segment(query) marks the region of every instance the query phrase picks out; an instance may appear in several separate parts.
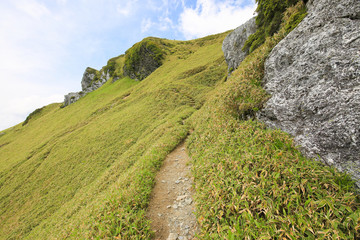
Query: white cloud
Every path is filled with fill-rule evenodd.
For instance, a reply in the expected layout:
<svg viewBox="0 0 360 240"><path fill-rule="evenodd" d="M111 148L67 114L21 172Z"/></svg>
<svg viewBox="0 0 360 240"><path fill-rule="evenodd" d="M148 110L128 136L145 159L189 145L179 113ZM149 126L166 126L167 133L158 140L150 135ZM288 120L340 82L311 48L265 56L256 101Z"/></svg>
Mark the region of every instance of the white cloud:
<svg viewBox="0 0 360 240"><path fill-rule="evenodd" d="M146 32L152 27L153 23L150 18L145 18L147 19L143 19L141 25L141 32L144 33Z"/></svg>
<svg viewBox="0 0 360 240"><path fill-rule="evenodd" d="M159 30L162 31L166 31L170 29L174 29L175 28L173 23L171 19L169 17L163 16L159 16L154 23L150 18L143 19L141 25L141 32L144 33L151 31L153 29Z"/></svg>
<svg viewBox="0 0 360 240"><path fill-rule="evenodd" d="M18 97L11 100L14 101L4 106L0 105L1 106L0 113L0 131L10 127L25 120L27 115L36 109L44 106L50 103L59 102L63 102L63 95L58 94L58 95L43 96L39 95L33 95Z"/></svg>
<svg viewBox="0 0 360 240"><path fill-rule="evenodd" d="M180 30L184 35L186 39L191 39L205 36L211 34L223 32L237 27L252 17L256 7L255 3L251 5L243 6L235 1L228 1L218 2L215 0L197 0L196 8L191 8L185 7L180 16Z"/></svg>
<svg viewBox="0 0 360 240"><path fill-rule="evenodd" d="M0 105L0 131L7 128L12 126L25 120L25 119L28 114L36 109L54 102L62 102L64 98L62 92L65 89L54 89L50 87L41 84L31 83L25 81L19 80L15 86L10 84L2 86L2 93ZM50 91L52 94L48 94Z"/></svg>
<svg viewBox="0 0 360 240"><path fill-rule="evenodd" d="M33 0L29 0L25 1L24 0L20 1L16 1L15 3L17 8L30 16L38 19L45 15L51 14L47 7L42 4L37 2Z"/></svg>
<svg viewBox="0 0 360 240"><path fill-rule="evenodd" d="M67 0L57 0L57 3L61 5L66 5L67 4Z"/></svg>
<svg viewBox="0 0 360 240"><path fill-rule="evenodd" d="M137 4L137 0L134 0L130 1L125 1L120 4L117 5L117 12L124 16L128 16L134 12L134 8L135 8Z"/></svg>
<svg viewBox="0 0 360 240"><path fill-rule="evenodd" d="M168 17L163 17L159 18L159 28L161 31L165 31L172 27L173 27L173 23L171 19Z"/></svg>
<svg viewBox="0 0 360 240"><path fill-rule="evenodd" d="M0 3L0 46L1 55L0 62L0 71L2 74L0 78L1 89L0 90L0 131L24 120L29 113L38 108L51 103L55 101L59 102L63 101L63 95L67 93L67 89L64 82L69 81L70 75L62 73L59 67L65 60L68 55L68 49L66 48L74 29L68 28L69 24L65 21L63 16L51 11L48 7L34 0L17 0L19 1L4 2ZM69 79L63 79L64 74Z"/></svg>

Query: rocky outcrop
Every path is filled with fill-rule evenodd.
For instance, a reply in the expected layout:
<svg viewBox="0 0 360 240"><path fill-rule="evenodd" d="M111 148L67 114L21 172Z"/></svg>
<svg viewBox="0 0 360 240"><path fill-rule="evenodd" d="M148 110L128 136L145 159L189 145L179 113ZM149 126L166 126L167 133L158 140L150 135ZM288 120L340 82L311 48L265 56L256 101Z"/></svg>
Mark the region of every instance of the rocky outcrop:
<svg viewBox="0 0 360 240"><path fill-rule="evenodd" d="M225 58L228 65L228 69L229 73L236 69L245 58L248 53L243 51L242 49L246 41L250 35L255 33L256 29L255 16L239 27L237 28L226 37L223 42L222 49L224 53Z"/></svg>
<svg viewBox="0 0 360 240"><path fill-rule="evenodd" d="M85 71L83 75L82 82L81 80L82 91L78 92L73 92L68 94L64 96L64 102L63 107L67 106L75 102L88 93L93 91L99 88L100 87L110 79L110 75L108 71L101 71L99 72L98 70L88 67Z"/></svg>
<svg viewBox="0 0 360 240"><path fill-rule="evenodd" d="M81 97L85 95L81 92L72 92L64 96L64 102L63 107L67 106L75 102L81 98Z"/></svg>
<svg viewBox="0 0 360 240"><path fill-rule="evenodd" d="M159 43L151 38L149 38L137 43L133 47L126 51L125 58L125 64L123 70L125 76L129 76L130 78L138 80L142 80L148 76L158 68L162 65L162 61L164 57L164 52L163 52Z"/></svg>
<svg viewBox="0 0 360 240"><path fill-rule="evenodd" d="M84 92L91 92L97 89L103 85L110 77L109 73L108 72L106 73L103 71L101 71L101 73L95 69L88 67L85 71L83 75L82 82L81 80L82 90Z"/></svg>
<svg viewBox="0 0 360 240"><path fill-rule="evenodd" d="M264 87L271 96L264 108L257 114L258 118L273 128L279 128L293 135L297 144L299 144L304 154L310 157L320 159L324 162L350 174L357 180L357 184L360 188L360 0L314 0L307 3L308 15L294 30L274 48L266 62L265 69Z"/></svg>

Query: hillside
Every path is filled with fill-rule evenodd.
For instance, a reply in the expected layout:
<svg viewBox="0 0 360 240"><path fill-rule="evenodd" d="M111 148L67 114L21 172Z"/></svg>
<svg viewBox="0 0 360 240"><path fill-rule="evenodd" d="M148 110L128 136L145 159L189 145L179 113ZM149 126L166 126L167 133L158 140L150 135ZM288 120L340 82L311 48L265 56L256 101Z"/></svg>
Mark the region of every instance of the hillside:
<svg viewBox="0 0 360 240"><path fill-rule="evenodd" d="M160 40L166 44L168 53L161 68L157 69L153 74L141 82L126 77L113 82L111 78L106 84L96 91L90 93L76 102L64 108L60 108L61 104L54 104L47 106L31 118L26 125L18 125L4 132L0 139L1 179L1 239L8 238L48 239L52 237L79 236L83 237L116 235L126 230L132 235L137 229L139 236L150 233L145 232L147 221L142 217L151 191L154 174L167 154L187 136L190 126L185 120L202 106L209 92L218 84L224 81L226 74L226 66L221 49L221 44L226 33L188 42Z"/></svg>
<svg viewBox="0 0 360 240"><path fill-rule="evenodd" d="M323 164L303 156L290 135L278 130L269 129L254 117L270 97L262 87L265 61L276 44L294 28L305 15L303 3L287 10L278 34L266 38L261 46L252 45L251 52L229 77L222 47L223 41L229 32L189 41L176 41L154 38L148 38L136 44L123 55L113 58L100 70L91 69L91 83L106 80L103 86L73 96L80 97L66 106L61 103L51 104L33 112L25 122L0 133L0 239L151 239L153 235L146 213L154 183L155 176L166 156L184 140L192 160L196 192L197 219L200 227L198 239L357 239L360 233L360 201L349 176ZM143 53L144 47L152 50L152 57L143 64L139 58Z"/></svg>

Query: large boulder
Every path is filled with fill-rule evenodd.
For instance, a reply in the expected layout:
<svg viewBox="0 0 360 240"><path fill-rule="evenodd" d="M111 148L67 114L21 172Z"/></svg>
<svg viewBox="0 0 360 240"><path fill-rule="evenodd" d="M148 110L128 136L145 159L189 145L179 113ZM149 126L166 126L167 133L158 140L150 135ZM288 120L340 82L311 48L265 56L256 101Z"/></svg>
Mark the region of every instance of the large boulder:
<svg viewBox="0 0 360 240"><path fill-rule="evenodd" d="M273 128L279 128L291 134L305 155L322 160L326 164L335 166L338 170L348 172L357 180L357 184L360 188L360 0L314 0L307 3L308 15L294 30L273 49L265 65L264 87L271 96L264 108L257 114L258 118Z"/></svg>
<svg viewBox="0 0 360 240"><path fill-rule="evenodd" d="M227 64L229 73L236 69L245 58L248 53L242 50L243 47L248 37L256 32L256 27L255 16L245 23L237 28L233 31L224 39L222 47Z"/></svg>
<svg viewBox="0 0 360 240"><path fill-rule="evenodd" d="M89 67L85 69L81 83L82 87L82 91L86 93L91 92L97 89L107 82L107 81L110 77L108 72L106 73L102 71L101 70L101 74L98 70Z"/></svg>

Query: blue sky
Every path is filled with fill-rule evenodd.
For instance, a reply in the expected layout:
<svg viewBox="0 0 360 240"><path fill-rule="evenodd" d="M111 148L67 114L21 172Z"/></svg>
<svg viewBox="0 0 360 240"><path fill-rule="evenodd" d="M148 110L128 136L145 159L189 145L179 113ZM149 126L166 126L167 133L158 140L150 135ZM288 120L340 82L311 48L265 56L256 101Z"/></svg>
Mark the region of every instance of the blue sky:
<svg viewBox="0 0 360 240"><path fill-rule="evenodd" d="M85 68L89 66L98 69L105 65L108 59L122 54L135 43L149 36L181 40L187 40L201 37L235 28L253 16L255 9L255 0L107 0L1 0L0 5L0 110L0 130L5 129L23 121L29 113L38 108L54 102L62 102L64 94L81 90L81 79Z"/></svg>

